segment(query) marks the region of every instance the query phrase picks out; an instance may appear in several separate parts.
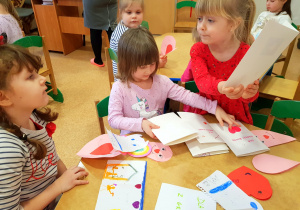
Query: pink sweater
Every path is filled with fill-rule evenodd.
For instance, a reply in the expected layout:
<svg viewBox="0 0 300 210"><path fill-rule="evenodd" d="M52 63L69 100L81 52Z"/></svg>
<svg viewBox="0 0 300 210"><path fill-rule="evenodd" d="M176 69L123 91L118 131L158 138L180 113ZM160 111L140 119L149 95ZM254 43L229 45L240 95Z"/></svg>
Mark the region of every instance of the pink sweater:
<svg viewBox="0 0 300 210"><path fill-rule="evenodd" d="M167 98L175 100L191 106L205 110L210 113L215 114L217 103L217 101L212 101L197 94L193 93L174 83L167 77L162 75L154 75L152 87L149 89L143 89L136 85L130 82L127 84L119 81L115 82L110 93L108 122L112 128L119 129L121 130L121 136L130 132L143 132L141 125L144 118L148 119L158 115L163 114L164 106Z"/></svg>

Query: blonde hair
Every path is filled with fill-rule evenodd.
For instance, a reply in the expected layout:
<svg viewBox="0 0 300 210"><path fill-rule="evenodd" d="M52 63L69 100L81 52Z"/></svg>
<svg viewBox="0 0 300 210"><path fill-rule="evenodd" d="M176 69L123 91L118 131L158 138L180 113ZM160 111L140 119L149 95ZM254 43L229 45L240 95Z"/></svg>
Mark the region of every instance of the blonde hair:
<svg viewBox="0 0 300 210"><path fill-rule="evenodd" d="M254 20L255 12L256 8L254 0L198 0L196 7L196 13L197 17L205 15L214 15L221 16L234 23L235 24L239 24L234 33L237 39L250 45L253 41L250 33Z"/></svg>
<svg viewBox="0 0 300 210"><path fill-rule="evenodd" d="M116 77L122 81L122 82L126 82L133 79L132 74L137 71L137 68L144 65L148 65L154 62L156 63L155 71L150 75L153 76L156 72L158 67L159 61L159 54L157 46L155 41L151 33L146 29L142 27L136 28L131 28L126 31L121 37L118 44L118 73Z"/></svg>
<svg viewBox="0 0 300 210"><path fill-rule="evenodd" d="M133 3L139 3L141 6L142 10L144 10L144 0L120 0L119 3L119 10L121 14L128 6L129 6Z"/></svg>
<svg viewBox="0 0 300 210"><path fill-rule="evenodd" d="M10 86L10 82L12 75L18 74L25 68L30 72L34 71L38 72L42 66L40 57L36 56L32 54L26 49L18 46L10 45L2 45L0 48L0 90L7 90ZM47 155L47 150L45 146L39 141L32 139L27 139L25 134L25 139L23 133L17 125L10 121L7 115L2 107L0 105L0 127L17 136L21 140L26 141L30 144L36 148L36 150L32 157L38 160L42 159ZM34 113L41 119L48 122L53 121L57 119L58 115L57 113L52 113L50 108L44 108L40 110L34 110Z"/></svg>
<svg viewBox="0 0 300 210"><path fill-rule="evenodd" d="M3 5L4 8L6 8L7 12L15 18L18 23L20 27L21 28L22 28L22 24L20 19L11 1L12 0L0 0L0 4Z"/></svg>

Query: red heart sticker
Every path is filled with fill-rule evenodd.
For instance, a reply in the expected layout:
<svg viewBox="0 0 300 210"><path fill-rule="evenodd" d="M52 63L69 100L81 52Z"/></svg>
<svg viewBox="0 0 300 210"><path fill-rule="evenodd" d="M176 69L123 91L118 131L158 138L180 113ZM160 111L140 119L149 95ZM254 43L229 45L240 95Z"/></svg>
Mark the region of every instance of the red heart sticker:
<svg viewBox="0 0 300 210"><path fill-rule="evenodd" d="M267 135L263 135L263 136L265 139L269 139L269 136Z"/></svg>
<svg viewBox="0 0 300 210"><path fill-rule="evenodd" d="M237 132L240 132L241 130L241 128L236 126L232 126L232 127L230 130L228 127L228 131L233 134Z"/></svg>

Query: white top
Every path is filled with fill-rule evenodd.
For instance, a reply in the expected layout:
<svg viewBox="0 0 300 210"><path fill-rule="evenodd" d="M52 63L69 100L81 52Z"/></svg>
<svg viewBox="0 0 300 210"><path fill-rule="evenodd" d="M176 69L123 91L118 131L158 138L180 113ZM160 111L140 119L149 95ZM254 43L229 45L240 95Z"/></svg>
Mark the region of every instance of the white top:
<svg viewBox="0 0 300 210"><path fill-rule="evenodd" d="M2 36L2 38L0 40L1 43L4 44L9 43L7 44L11 44L13 43L17 40L23 37L21 28L20 27L17 21L12 15L8 14L0 14L0 36ZM1 41L3 38L3 41L1 42Z"/></svg>
<svg viewBox="0 0 300 210"><path fill-rule="evenodd" d="M275 15L278 13L274 13L267 11L263 11L258 17L256 21L251 30L251 33L255 39L256 39L261 32L264 27L268 21L272 19L273 20L281 24L282 24L286 21L288 21L291 25L292 21L291 18L285 11L280 13L281 14Z"/></svg>

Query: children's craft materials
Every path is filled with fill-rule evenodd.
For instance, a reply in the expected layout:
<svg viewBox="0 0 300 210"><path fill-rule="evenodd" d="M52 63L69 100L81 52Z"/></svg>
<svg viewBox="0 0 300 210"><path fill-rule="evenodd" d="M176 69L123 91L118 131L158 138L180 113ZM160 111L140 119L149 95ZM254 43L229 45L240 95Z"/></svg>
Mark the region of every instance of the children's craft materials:
<svg viewBox="0 0 300 210"><path fill-rule="evenodd" d="M286 143L296 140L296 139L290 136L266 130L252 130L251 132L259 139L268 147L270 147Z"/></svg>
<svg viewBox="0 0 300 210"><path fill-rule="evenodd" d="M162 183L157 202L155 208L155 210L159 210L178 209L182 210L203 209L212 210L216 209L216 202L201 191L190 189L169 184L163 183Z"/></svg>
<svg viewBox="0 0 300 210"><path fill-rule="evenodd" d="M262 154L255 156L252 160L253 166L258 170L264 173L272 174L276 174L285 172L299 165L300 163L300 162L295 161L272 155L266 154Z"/></svg>
<svg viewBox="0 0 300 210"><path fill-rule="evenodd" d="M250 197L246 194L239 188L225 175L221 172L217 170L211 175L196 185L199 189L205 192L217 202L225 209L233 209L231 210L238 209L240 210L245 209L250 209L261 210L263 209L259 202L254 199Z"/></svg>
<svg viewBox="0 0 300 210"><path fill-rule="evenodd" d="M254 135L241 123L240 122L241 127L233 126L230 130L229 128L227 124L226 124L222 127L218 124L212 123L214 124L210 124L212 128L216 131L233 152L237 157L244 156L253 155L265 152L271 150Z"/></svg>
<svg viewBox="0 0 300 210"><path fill-rule="evenodd" d="M163 54L164 56L175 50L176 42L175 38L172 36L165 36L162 42L161 49L162 56Z"/></svg>
<svg viewBox="0 0 300 210"><path fill-rule="evenodd" d="M112 160L108 160L103 179L100 188L99 192L96 206L96 210L118 209L135 210L143 210L143 201L144 197L145 183L147 163L146 161L128 161Z"/></svg>
<svg viewBox="0 0 300 210"><path fill-rule="evenodd" d="M147 157L154 160L159 162L163 162L167 161L171 158L173 154L171 148L168 146L164 145L161 143L153 142L149 142L152 148L151 152Z"/></svg>
<svg viewBox="0 0 300 210"><path fill-rule="evenodd" d="M269 182L265 177L258 173L248 168L248 167L243 166L228 174L227 177L248 195L261 200L266 200L272 197L272 190L271 186Z"/></svg>
<svg viewBox="0 0 300 210"><path fill-rule="evenodd" d="M151 145L148 143L148 145L146 147L133 152L130 152L126 153L130 156L135 157L144 157L149 155L152 149Z"/></svg>
<svg viewBox="0 0 300 210"><path fill-rule="evenodd" d="M263 29L261 33L252 45L229 78L226 82L224 86L227 87L235 87L241 84L245 87L261 77L267 69L269 69L276 60L284 50L290 43L299 33L291 24L287 22L283 24L280 24L270 19Z"/></svg>
<svg viewBox="0 0 300 210"><path fill-rule="evenodd" d="M227 147L225 143L201 143L196 139L194 139L187 142L185 142L189 150L193 157L201 157L214 155L227 153L229 152L229 148Z"/></svg>

